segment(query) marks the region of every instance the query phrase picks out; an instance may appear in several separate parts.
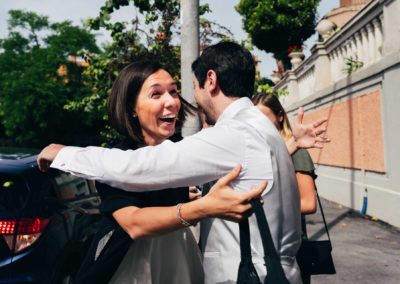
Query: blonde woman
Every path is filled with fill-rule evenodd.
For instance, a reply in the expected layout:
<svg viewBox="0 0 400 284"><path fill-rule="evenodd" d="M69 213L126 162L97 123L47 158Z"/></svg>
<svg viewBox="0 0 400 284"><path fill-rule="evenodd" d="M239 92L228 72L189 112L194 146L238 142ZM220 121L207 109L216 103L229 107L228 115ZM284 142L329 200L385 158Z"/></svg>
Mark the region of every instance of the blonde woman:
<svg viewBox="0 0 400 284"><path fill-rule="evenodd" d="M316 213L316 194L314 181L316 177L314 164L307 150L299 147L293 136L292 129L286 113L277 97L272 94L259 93L253 96L252 101L273 123L277 128L285 141L289 152L291 155L293 162L301 200L302 226L303 239L307 239L304 215ZM310 283L310 275L304 275L302 272L303 283Z"/></svg>

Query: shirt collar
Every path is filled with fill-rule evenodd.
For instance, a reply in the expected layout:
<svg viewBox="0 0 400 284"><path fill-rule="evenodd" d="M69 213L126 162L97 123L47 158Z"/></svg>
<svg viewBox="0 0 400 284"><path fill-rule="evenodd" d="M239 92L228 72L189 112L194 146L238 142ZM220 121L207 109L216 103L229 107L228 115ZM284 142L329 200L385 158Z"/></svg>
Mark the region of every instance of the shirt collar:
<svg viewBox="0 0 400 284"><path fill-rule="evenodd" d="M224 111L219 117L216 123L217 123L226 119L230 119L234 117L237 113L243 109L254 106L254 105L251 100L247 97L243 97L241 98L236 100L231 103Z"/></svg>

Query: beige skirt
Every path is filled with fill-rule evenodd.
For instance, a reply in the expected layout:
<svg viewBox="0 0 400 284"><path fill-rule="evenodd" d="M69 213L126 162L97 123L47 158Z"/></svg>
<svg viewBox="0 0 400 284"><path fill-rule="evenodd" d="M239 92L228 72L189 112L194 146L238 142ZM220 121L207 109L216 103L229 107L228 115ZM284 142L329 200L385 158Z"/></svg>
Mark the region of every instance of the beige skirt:
<svg viewBox="0 0 400 284"><path fill-rule="evenodd" d="M183 283L192 284L204 284L204 274L201 259L201 255L195 239L190 229L185 228L169 233L155 237L137 240L133 242L128 251L110 282L110 283L127 284L159 284L163 283L179 284Z"/></svg>

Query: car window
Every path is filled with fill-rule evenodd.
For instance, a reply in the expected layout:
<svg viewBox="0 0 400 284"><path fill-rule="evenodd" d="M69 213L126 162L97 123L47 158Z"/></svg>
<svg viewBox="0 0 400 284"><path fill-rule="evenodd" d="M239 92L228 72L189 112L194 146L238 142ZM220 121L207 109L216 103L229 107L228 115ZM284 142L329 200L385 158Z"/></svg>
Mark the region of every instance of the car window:
<svg viewBox="0 0 400 284"><path fill-rule="evenodd" d="M56 194L58 198L65 200L74 199L86 196L91 194L91 189L88 182L85 179L71 175L66 173L58 172L54 177L54 185L55 183L54 189Z"/></svg>
<svg viewBox="0 0 400 284"><path fill-rule="evenodd" d="M0 211L10 211L19 210L23 208L29 196L29 190L24 180L18 177L10 175L0 174Z"/></svg>

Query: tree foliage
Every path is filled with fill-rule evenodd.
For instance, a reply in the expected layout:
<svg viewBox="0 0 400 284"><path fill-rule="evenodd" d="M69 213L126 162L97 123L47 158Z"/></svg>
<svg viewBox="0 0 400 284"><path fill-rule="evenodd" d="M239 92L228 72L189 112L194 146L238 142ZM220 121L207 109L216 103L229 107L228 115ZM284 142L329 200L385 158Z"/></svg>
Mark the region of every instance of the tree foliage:
<svg viewBox="0 0 400 284"><path fill-rule="evenodd" d="M113 42L104 46L104 53L97 55L86 54L91 64L84 72L87 81L93 90L91 94L80 100L76 100L69 103L68 108L76 110L83 110L100 115L106 120L106 101L113 83L122 68L134 61L142 59L150 59L160 62L175 78L179 83L180 77L180 31L179 27L180 5L180 0L107 0L101 8L98 17L86 20L90 29L97 30L103 28L110 32ZM200 22L201 30L201 45L207 45L214 41L231 37L232 33L228 29L201 18ZM111 19L114 12L123 7L132 9L132 22L115 22ZM115 139L118 135L107 125L103 132L103 138L107 141ZM199 11L201 15L209 11L208 5L202 5Z"/></svg>
<svg viewBox="0 0 400 284"><path fill-rule="evenodd" d="M17 144L27 146L42 146L51 142L80 145L108 141L117 135L107 126L106 101L113 83L121 69L133 61L146 58L158 61L179 80L180 66L179 26L180 8L180 0L106 0L101 8L97 17L86 21L86 28L74 26L69 22L51 23L47 17L30 12L14 10L9 12L10 16L8 37L0 40L0 134L4 133ZM232 37L230 30L204 19L200 19L202 46L208 45L215 41ZM104 29L111 33L111 43L105 44L100 51L96 45L95 38L87 28L94 31ZM115 21L111 19L114 11L127 6L132 10L132 18L130 22ZM70 58L75 58L81 56L89 66L83 67ZM200 10L201 15L209 11L208 5L201 5ZM60 67L64 67L68 73L57 72Z"/></svg>
<svg viewBox="0 0 400 284"><path fill-rule="evenodd" d="M0 40L0 120L5 135L12 138L13 144L34 147L39 147L52 142L80 144L95 142L91 139L99 130L92 127L95 123L90 115L72 111L68 111L63 107L70 101L87 96L91 91L82 77L83 67L69 60L69 56L77 56L82 49L93 52L99 52L94 36L84 29L73 25L69 22L55 23L50 23L47 17L30 12L11 10L8 23L9 33L8 37ZM58 70L62 66L67 73L61 74Z"/></svg>
<svg viewBox="0 0 400 284"><path fill-rule="evenodd" d="M315 31L317 8L320 0L241 0L235 9L243 16L243 25L244 29L250 36L254 45L260 49L272 53L276 59L287 59L287 50L289 46L302 46L303 42L311 36Z"/></svg>

